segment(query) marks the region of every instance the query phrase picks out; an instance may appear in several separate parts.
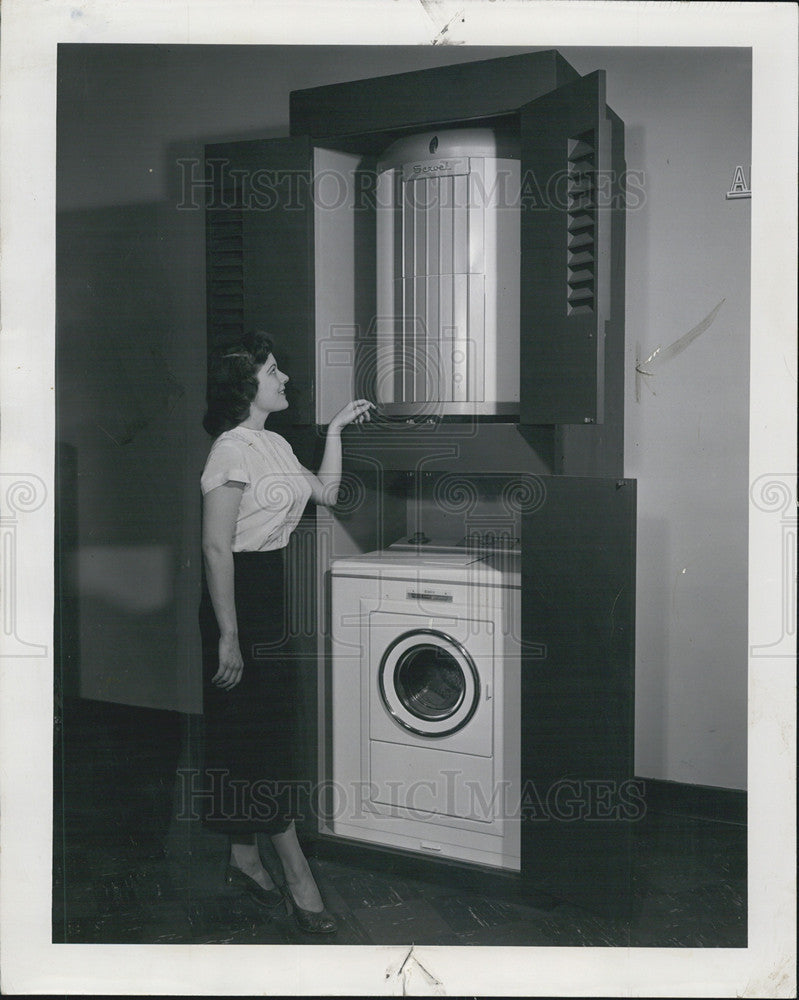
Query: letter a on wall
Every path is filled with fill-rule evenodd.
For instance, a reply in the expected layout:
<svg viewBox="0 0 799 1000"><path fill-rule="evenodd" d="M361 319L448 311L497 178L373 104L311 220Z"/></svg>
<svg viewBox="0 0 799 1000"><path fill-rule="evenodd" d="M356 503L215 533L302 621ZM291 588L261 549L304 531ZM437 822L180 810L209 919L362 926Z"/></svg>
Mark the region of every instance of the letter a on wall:
<svg viewBox="0 0 799 1000"><path fill-rule="evenodd" d="M741 165L736 166L730 189L726 194L726 199L751 198L751 191L747 183L743 168Z"/></svg>

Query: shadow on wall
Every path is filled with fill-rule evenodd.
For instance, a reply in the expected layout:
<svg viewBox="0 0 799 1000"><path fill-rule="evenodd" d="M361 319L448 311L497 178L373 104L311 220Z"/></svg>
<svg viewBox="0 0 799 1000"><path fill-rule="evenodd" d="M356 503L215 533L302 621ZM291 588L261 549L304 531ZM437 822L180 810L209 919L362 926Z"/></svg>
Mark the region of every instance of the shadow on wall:
<svg viewBox="0 0 799 1000"><path fill-rule="evenodd" d="M128 445L158 418L170 415L186 390L167 362L171 327L169 286L165 277L169 264L162 256L168 254L165 215L170 206L158 204L118 206L57 215L57 301L58 317L59 437L67 439L98 432L115 445Z"/></svg>
<svg viewBox="0 0 799 1000"><path fill-rule="evenodd" d="M177 585L187 515L184 489L185 387L175 368L175 327L170 286L169 205L123 205L58 215L57 224L57 434L61 449L73 454L70 488L59 490L58 505L61 518L72 523L70 550L62 553L60 600L72 608L72 650L65 650L63 664L80 672L80 695L154 707L175 707L181 586Z"/></svg>

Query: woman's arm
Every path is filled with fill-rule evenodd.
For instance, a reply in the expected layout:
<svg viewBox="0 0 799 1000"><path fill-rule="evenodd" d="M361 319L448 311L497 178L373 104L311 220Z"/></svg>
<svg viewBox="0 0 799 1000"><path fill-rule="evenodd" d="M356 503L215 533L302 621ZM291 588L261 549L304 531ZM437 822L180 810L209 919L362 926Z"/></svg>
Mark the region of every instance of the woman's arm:
<svg viewBox="0 0 799 1000"><path fill-rule="evenodd" d="M369 400L359 399L351 402L335 415L328 426L324 453L320 467L316 476L308 472L313 500L318 504L331 507L336 503L342 472L342 462L341 431L343 427L353 422L361 422L370 420L369 410L375 406Z"/></svg>
<svg viewBox="0 0 799 1000"><path fill-rule="evenodd" d="M229 482L210 490L204 497L203 504L202 548L208 588L220 632L219 649L219 669L212 679L213 683L227 690L239 683L243 669L243 662L239 646L234 593L234 574L232 544L237 516L244 484Z"/></svg>

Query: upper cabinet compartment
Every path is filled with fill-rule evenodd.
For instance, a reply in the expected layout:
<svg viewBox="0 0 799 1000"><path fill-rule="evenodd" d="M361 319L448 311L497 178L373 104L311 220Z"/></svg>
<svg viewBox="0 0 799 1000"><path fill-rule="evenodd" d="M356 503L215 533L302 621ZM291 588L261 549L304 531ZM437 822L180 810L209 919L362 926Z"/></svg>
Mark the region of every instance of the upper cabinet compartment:
<svg viewBox="0 0 799 1000"><path fill-rule="evenodd" d="M208 210L209 327L212 343L228 338L232 330L260 324L277 334L298 394L291 421L324 423L354 395L375 398L389 417L484 418L552 428L566 424L560 445L565 471L574 456L614 452L600 467L617 467L623 421L623 192L623 125L605 106L603 72L581 78L554 50L442 67L297 91L290 96L292 138L208 146L206 171L214 177L225 160L233 190L218 185L223 207ZM254 198L236 187L241 177L255 177Z"/></svg>

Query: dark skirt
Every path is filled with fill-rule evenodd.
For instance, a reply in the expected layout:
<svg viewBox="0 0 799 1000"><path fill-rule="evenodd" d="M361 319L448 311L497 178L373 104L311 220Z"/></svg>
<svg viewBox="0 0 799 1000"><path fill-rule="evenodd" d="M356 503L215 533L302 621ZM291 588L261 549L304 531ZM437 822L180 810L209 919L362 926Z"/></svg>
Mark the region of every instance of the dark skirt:
<svg viewBox="0 0 799 1000"><path fill-rule="evenodd" d="M204 766L199 812L206 827L233 835L260 832L273 834L285 831L296 814L297 793L297 731L295 723L299 695L298 666L289 655L284 579L284 549L274 551L233 553L235 598L239 642L244 665L240 682L228 691L210 683L219 666L219 630L204 576L199 616L203 650L204 744Z"/></svg>

